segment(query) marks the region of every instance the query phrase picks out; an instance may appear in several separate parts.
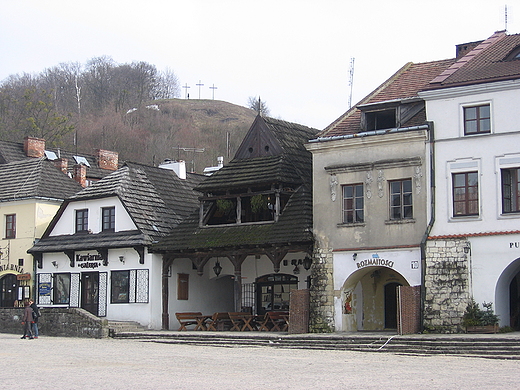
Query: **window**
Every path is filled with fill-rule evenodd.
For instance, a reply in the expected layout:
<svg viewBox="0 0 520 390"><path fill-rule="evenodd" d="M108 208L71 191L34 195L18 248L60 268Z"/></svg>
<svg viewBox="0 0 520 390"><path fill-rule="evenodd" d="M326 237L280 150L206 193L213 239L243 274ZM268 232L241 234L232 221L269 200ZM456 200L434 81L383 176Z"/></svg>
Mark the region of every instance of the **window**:
<svg viewBox="0 0 520 390"><path fill-rule="evenodd" d="M111 290L110 295L111 299L111 303L148 303L149 299L149 270L145 269L130 269L132 270L114 271L111 272Z"/></svg>
<svg viewBox="0 0 520 390"><path fill-rule="evenodd" d="M115 207L105 207L107 208L102 208L102 231L114 231L115 229Z"/></svg>
<svg viewBox="0 0 520 390"><path fill-rule="evenodd" d="M467 135L487 133L491 132L490 123L490 104L476 106L468 107L464 107L464 134Z"/></svg>
<svg viewBox="0 0 520 390"><path fill-rule="evenodd" d="M129 301L130 271L112 271L111 276L111 303L128 303Z"/></svg>
<svg viewBox="0 0 520 390"><path fill-rule="evenodd" d="M353 185L343 185L343 223L359 223L364 222L364 203L363 184L355 184Z"/></svg>
<svg viewBox="0 0 520 390"><path fill-rule="evenodd" d="M466 216L477 215L479 214L478 193L478 172L467 172L465 173L455 173L452 175L453 185L453 213L455 217L460 216Z"/></svg>
<svg viewBox="0 0 520 390"><path fill-rule="evenodd" d="M389 110L385 110L372 112L368 112L365 114L366 126L366 131L384 129L388 129L397 127L396 120L396 109L391 109Z"/></svg>
<svg viewBox="0 0 520 390"><path fill-rule="evenodd" d="M178 274L177 298L179 300L188 300L189 284L189 274Z"/></svg>
<svg viewBox="0 0 520 390"><path fill-rule="evenodd" d="M83 209L79 210L76 210L76 233L81 232L88 232L88 209Z"/></svg>
<svg viewBox="0 0 520 390"><path fill-rule="evenodd" d="M12 239L16 238L16 214L9 214L11 215L6 215L5 223L5 238L8 239Z"/></svg>
<svg viewBox="0 0 520 390"><path fill-rule="evenodd" d="M412 191L412 179L403 179L405 180L390 181L390 220L409 219L413 219Z"/></svg>
<svg viewBox="0 0 520 390"><path fill-rule="evenodd" d="M55 273L54 276L53 301L54 304L70 304L71 277L70 273Z"/></svg>
<svg viewBox="0 0 520 390"><path fill-rule="evenodd" d="M502 212L505 213L520 212L520 168L514 168L510 169L501 169L502 191Z"/></svg>

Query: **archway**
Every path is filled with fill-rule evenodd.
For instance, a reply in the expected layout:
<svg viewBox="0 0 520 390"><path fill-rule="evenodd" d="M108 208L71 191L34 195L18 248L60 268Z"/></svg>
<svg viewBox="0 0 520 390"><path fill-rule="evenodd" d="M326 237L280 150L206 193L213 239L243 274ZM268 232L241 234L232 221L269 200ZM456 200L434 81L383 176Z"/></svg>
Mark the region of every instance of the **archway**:
<svg viewBox="0 0 520 390"><path fill-rule="evenodd" d="M17 278L15 274L6 274L0 278L0 307L14 307L14 303L18 298L18 282Z"/></svg>
<svg viewBox="0 0 520 390"><path fill-rule="evenodd" d="M338 330L347 331L367 331L391 329L397 329L397 286L409 286L407 280L398 272L393 269L385 267L365 267L351 274L344 283L341 296L341 315L336 316L336 326Z"/></svg>
<svg viewBox="0 0 520 390"><path fill-rule="evenodd" d="M495 305L494 303L495 313L499 316L500 326L510 326L517 330L520 330L520 257L511 262L503 271L498 279L495 291Z"/></svg>

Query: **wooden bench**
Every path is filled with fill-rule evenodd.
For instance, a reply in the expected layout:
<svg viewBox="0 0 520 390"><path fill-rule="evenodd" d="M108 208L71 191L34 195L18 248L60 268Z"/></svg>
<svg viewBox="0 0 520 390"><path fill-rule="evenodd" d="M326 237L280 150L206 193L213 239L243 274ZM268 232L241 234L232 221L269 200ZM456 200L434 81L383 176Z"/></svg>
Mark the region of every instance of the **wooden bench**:
<svg viewBox="0 0 520 390"><path fill-rule="evenodd" d="M260 331L264 330L269 331L287 331L288 329L289 316L289 312L284 312L270 311L265 314L263 321L260 321L260 325L259 329Z"/></svg>
<svg viewBox="0 0 520 390"><path fill-rule="evenodd" d="M187 326L193 325L197 325L198 324L197 317L201 317L203 313L199 312L177 312L179 313L175 313L177 319L180 325L178 331L187 330Z"/></svg>

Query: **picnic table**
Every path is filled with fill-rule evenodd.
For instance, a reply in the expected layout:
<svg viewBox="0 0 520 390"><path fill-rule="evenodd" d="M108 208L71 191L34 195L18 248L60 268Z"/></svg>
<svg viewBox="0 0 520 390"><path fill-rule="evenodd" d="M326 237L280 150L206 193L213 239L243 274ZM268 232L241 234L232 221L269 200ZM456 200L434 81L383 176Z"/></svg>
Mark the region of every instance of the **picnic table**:
<svg viewBox="0 0 520 390"><path fill-rule="evenodd" d="M248 313L240 312L232 312L228 314L233 326L231 330L243 331L247 330L251 331L256 330L256 324L254 321L257 316Z"/></svg>
<svg viewBox="0 0 520 390"><path fill-rule="evenodd" d="M259 331L265 330L268 331L279 331L283 332L288 330L289 322L289 312L282 311L270 311L265 314L264 319L260 323Z"/></svg>

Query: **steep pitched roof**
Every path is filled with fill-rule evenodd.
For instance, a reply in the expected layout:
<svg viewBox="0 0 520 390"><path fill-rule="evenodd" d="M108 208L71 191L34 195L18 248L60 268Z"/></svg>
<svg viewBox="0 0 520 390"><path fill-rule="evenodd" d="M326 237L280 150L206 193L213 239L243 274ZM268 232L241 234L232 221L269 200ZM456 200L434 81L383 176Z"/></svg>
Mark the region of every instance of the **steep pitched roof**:
<svg viewBox="0 0 520 390"><path fill-rule="evenodd" d="M275 183L300 184L311 179L311 155L303 145L309 140L316 136L318 130L297 124L271 118L257 116L251 127L240 146L233 160L199 185L196 189L203 192L219 191L223 189L244 188Z"/></svg>
<svg viewBox="0 0 520 390"><path fill-rule="evenodd" d="M367 104L371 104L380 102L401 101L418 97L418 92L425 88L431 80L455 62L455 58L447 60L436 61L421 63L407 63L392 76L343 115L322 131L319 135L321 137L332 137L359 133L361 130L361 110L357 107ZM415 122L406 124L409 126L417 125L417 119Z"/></svg>
<svg viewBox="0 0 520 390"><path fill-rule="evenodd" d="M505 31L498 31L487 39L483 41L439 75L433 79L427 89L432 89L450 87L461 85L473 84L505 80L520 79L520 60L516 59L509 59L508 55L516 49L520 49L520 34L511 35L507 35Z"/></svg>
<svg viewBox="0 0 520 390"><path fill-rule="evenodd" d="M307 245L312 243L312 155L303 147L306 142L316 136L317 130L296 124L270 118L265 118L258 115L232 161L195 188L203 192L218 193L277 183L290 185L295 189L277 222L270 222L255 224L244 224L203 227L199 227L199 212L195 213L175 227L169 235L150 248L153 252L170 252L225 251L235 247L250 248L278 246Z"/></svg>
<svg viewBox="0 0 520 390"><path fill-rule="evenodd" d="M18 161L7 164L0 164L0 201L4 202L23 199L42 198L59 200L60 201L82 190L82 187L76 182L63 173L51 163L43 159L33 159Z"/></svg>
<svg viewBox="0 0 520 390"><path fill-rule="evenodd" d="M149 245L169 232L173 226L177 224L199 206L198 195L192 188L205 178L199 175L188 174L187 179L182 180L171 170L154 167L136 163L126 163L123 167L66 200L53 220L40 241L32 248L31 252L89 249L108 247L121 247L135 245ZM112 233L84 234L78 240L78 235L50 236L50 232L69 203L103 198L118 196L139 231L128 231Z"/></svg>

